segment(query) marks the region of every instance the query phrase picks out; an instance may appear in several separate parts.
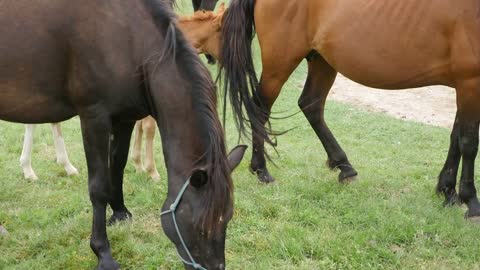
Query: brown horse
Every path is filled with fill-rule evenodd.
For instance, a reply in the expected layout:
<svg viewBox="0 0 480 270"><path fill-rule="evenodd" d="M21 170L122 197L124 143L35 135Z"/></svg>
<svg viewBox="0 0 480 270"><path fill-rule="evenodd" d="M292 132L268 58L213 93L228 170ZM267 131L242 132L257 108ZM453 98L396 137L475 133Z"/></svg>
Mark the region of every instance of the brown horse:
<svg viewBox="0 0 480 270"><path fill-rule="evenodd" d="M227 11L212 15L208 20L197 20L197 29L209 32L185 34L200 37L194 44L197 50L219 56L225 76L225 88L229 92L238 125L243 129L245 120L249 118L253 133L253 146L251 168L262 182L270 182L274 180L267 170L264 152L264 140L269 140L268 131L265 127L271 109L284 83L303 59L308 60L308 74L306 83L298 104L327 151L329 168L340 169L339 181L347 182L358 174L326 124L324 118L325 100L338 72L357 82L367 86L386 89L399 89L419 87L430 85L444 85L456 88L458 110L452 133L448 157L438 181L437 190L445 195L445 204L453 204L457 199L456 180L459 163L462 157L462 168L458 199L469 207L465 217L480 216L480 207L474 184L474 165L478 147L478 133L480 117L480 2L472 0L403 0L366 0L362 1L344 0L306 0L298 1L266 0L233 0ZM260 45L263 69L260 82L257 81L250 49L255 27Z"/></svg>
<svg viewBox="0 0 480 270"><path fill-rule="evenodd" d="M64 121L79 114L88 169L88 189L93 208L93 224L90 244L98 259L97 269L119 269L118 263L113 259L106 231L106 208L108 203L113 211L110 223L132 217L124 203L122 187L124 169L127 159L130 140L135 121L151 114L155 118L162 137L163 149L168 175L168 194L162 209L166 210L161 218L162 226L166 234L175 245L187 269L225 269L224 254L226 227L232 216L233 206L231 172L241 160L246 147L237 147L228 158L225 149L224 134L217 115L215 86L207 70L177 28L171 7L162 0L122 1L105 0L101 1L89 0L74 2L67 0L41 1L5 0L0 11L0 119L20 123L43 123Z"/></svg>

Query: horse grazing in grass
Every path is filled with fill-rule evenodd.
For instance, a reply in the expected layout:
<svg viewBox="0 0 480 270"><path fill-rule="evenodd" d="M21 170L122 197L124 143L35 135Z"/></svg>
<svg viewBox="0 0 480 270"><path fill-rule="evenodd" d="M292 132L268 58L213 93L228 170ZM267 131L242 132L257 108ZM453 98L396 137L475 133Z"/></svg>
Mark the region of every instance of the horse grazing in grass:
<svg viewBox="0 0 480 270"><path fill-rule="evenodd" d="M339 180L345 183L358 174L324 121L325 100L338 72L357 82L367 86L388 89L400 89L436 85L445 85L457 89L457 113L451 136L451 143L447 159L438 179L437 191L445 196L445 205L454 204L457 200L468 205L467 217L480 217L480 206L474 184L474 165L478 147L478 135L480 116L480 2L471 0L406 0L402 1L390 0L355 1L351 0L309 0L297 1L265 0L233 0L227 10L219 13L207 20L195 20L197 32L188 34L198 39L193 43L198 51L218 55L225 77L225 87L229 94L238 124L243 131L245 119L249 118L253 134L253 154L250 167L263 183L275 180L267 170L264 149L264 141L269 139L269 129L264 126L268 121L270 110L286 80L303 59L308 60L308 76L298 104L322 143L328 155L328 167L340 170ZM259 40L263 68L261 78L258 83L251 54L254 26ZM456 181L460 160L462 160L459 193L456 192Z"/></svg>
<svg viewBox="0 0 480 270"><path fill-rule="evenodd" d="M151 178L156 181L160 180L160 176L156 167L153 151L156 125L155 120L151 117L147 117L136 122L135 129L134 145L133 147L132 160L137 171L146 171ZM192 0L192 4L195 11L205 10L206 11L213 11L218 0ZM142 162L142 142L144 133L145 135L145 163ZM215 58L207 54L206 57L209 64L215 64Z"/></svg>
<svg viewBox="0 0 480 270"><path fill-rule="evenodd" d="M109 204L113 211L110 223L132 217L124 203L122 187L130 140L135 121L151 114L155 119L161 135L168 177L168 194L163 206L161 221L165 233L176 246L187 269L225 269L224 254L226 227L233 214L233 186L230 175L243 156L246 147L236 147L227 157L223 131L217 114L215 86L207 70L177 28L174 15L169 4L161 0L123 1L105 0L101 1L87 0L77 3L66 0L46 1L5 0L0 11L0 95L0 119L20 123L56 123L79 114L88 170L88 189L93 208L93 223L90 244L98 259L97 269L119 269L119 264L113 259L106 229L106 208Z"/></svg>

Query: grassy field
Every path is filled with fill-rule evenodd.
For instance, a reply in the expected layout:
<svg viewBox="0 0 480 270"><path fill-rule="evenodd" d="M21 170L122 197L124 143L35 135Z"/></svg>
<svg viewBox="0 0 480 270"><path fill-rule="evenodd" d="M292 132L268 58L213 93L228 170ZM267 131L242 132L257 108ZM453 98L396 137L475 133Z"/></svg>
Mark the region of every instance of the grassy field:
<svg viewBox="0 0 480 270"><path fill-rule="evenodd" d="M359 181L350 185L339 185L336 174L329 171L324 165L326 155L319 141L301 113L284 120L273 121L274 128L283 129L296 128L277 139L279 156L273 156L278 167L270 166L272 174L277 178L276 184L266 185L257 184L255 177L248 172L249 154L235 173L235 214L228 230L226 257L228 269L480 269L480 226L463 220L464 208L457 207L445 209L441 206L442 200L434 194L436 179L447 153L449 130L398 120L384 115L364 112L348 106L330 102L327 107L326 118L337 138L349 155L350 160L360 173ZM0 238L0 269L92 269L96 264L96 258L89 248L89 239L91 224L91 208L87 191L86 168L78 117L63 124L64 135L72 163L80 169L80 177L67 177L60 166L55 164L53 141L48 124L39 127L35 136L33 166L41 180L29 182L24 180L19 164L24 129L22 125L0 122L0 221L9 231L10 235ZM156 159L162 178L161 183L154 183L144 174L135 173L132 163L127 164L125 187L126 202L134 216L133 220L107 228L114 255L125 269L182 269L174 247L162 232L159 220L159 210L166 194L166 175L158 141ZM276 117L298 112L297 102L306 72L303 64L286 84L274 109ZM229 148L233 147L237 137L233 124L230 120L227 127Z"/></svg>

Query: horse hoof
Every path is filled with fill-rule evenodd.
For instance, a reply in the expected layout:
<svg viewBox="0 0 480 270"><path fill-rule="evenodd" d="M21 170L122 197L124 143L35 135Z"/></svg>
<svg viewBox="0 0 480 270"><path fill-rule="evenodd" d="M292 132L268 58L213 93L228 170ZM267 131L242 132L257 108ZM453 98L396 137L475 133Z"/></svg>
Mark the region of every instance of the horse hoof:
<svg viewBox="0 0 480 270"><path fill-rule="evenodd" d="M38 180L38 178L32 169L24 169L24 178L27 180Z"/></svg>
<svg viewBox="0 0 480 270"><path fill-rule="evenodd" d="M340 172L340 173L338 177L338 181L342 184L349 184L358 180L358 176L356 172L355 172L348 174L343 173L345 172Z"/></svg>
<svg viewBox="0 0 480 270"><path fill-rule="evenodd" d="M120 270L121 268L119 264L115 261L113 259L105 260L107 259L100 261L96 268L96 270Z"/></svg>
<svg viewBox="0 0 480 270"><path fill-rule="evenodd" d="M132 218L132 215L128 210L126 211L119 212L119 211L113 213L108 222L109 227L110 226L122 221L128 220Z"/></svg>
<svg viewBox="0 0 480 270"><path fill-rule="evenodd" d="M351 176L353 177L348 177L339 179L339 182L342 184L349 184L357 181L358 179L358 177L356 176Z"/></svg>
<svg viewBox="0 0 480 270"><path fill-rule="evenodd" d="M258 170L256 171L259 182L266 184L272 183L276 181L275 180L270 174L267 170Z"/></svg>
<svg viewBox="0 0 480 270"><path fill-rule="evenodd" d="M478 208L474 208L476 209L468 209L466 213L465 214L465 219L475 223L479 223L480 225L480 209Z"/></svg>
<svg viewBox="0 0 480 270"><path fill-rule="evenodd" d="M466 214L465 219L468 220L468 221L476 224L480 224L480 216L467 217L467 216Z"/></svg>
<svg viewBox="0 0 480 270"><path fill-rule="evenodd" d="M66 168L67 175L70 176L74 176L79 174L78 170L74 167L72 166L70 166Z"/></svg>

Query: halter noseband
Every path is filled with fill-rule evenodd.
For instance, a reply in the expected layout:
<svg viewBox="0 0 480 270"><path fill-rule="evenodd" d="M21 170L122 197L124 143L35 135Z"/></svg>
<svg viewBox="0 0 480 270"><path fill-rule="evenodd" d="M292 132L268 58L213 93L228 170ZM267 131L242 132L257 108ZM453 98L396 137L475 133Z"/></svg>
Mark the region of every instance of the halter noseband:
<svg viewBox="0 0 480 270"><path fill-rule="evenodd" d="M178 252L178 255L184 264L189 265L195 269L202 270L208 270L199 264L195 261L184 241L176 221L175 212L186 190L190 183L190 177L182 187L177 196L175 200L170 206L169 210L164 211L159 214L162 216L170 213L172 215L172 219L178 236L182 245L184 250L189 258L190 262L186 261Z"/></svg>

